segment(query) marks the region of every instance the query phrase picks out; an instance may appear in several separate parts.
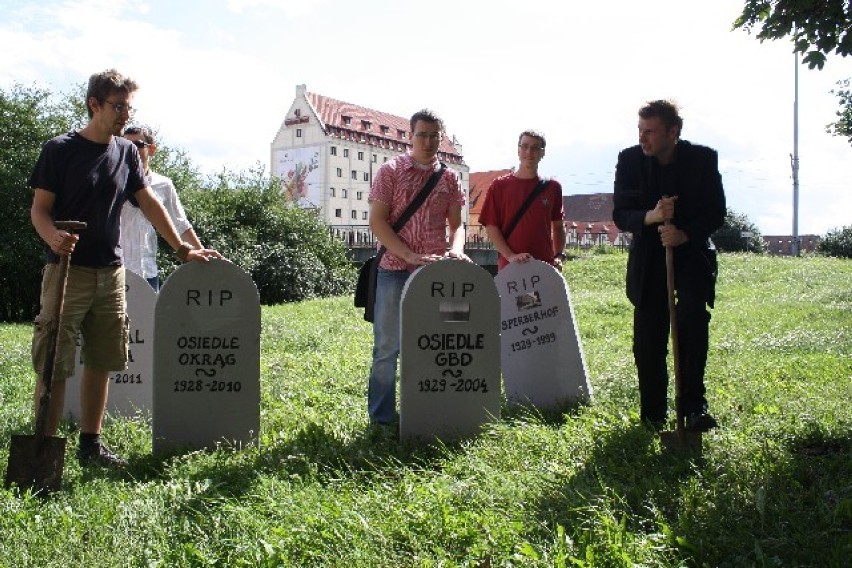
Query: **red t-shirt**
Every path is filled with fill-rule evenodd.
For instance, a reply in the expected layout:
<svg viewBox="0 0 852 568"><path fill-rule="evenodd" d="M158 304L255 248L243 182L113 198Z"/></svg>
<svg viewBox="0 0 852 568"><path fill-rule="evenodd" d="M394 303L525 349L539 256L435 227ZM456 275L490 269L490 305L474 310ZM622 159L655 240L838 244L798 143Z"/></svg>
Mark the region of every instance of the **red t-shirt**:
<svg viewBox="0 0 852 568"><path fill-rule="evenodd" d="M552 222L563 220L563 206L561 185L555 180L550 180L547 186L530 205L515 227L507 242L514 253L529 253L536 259L552 264L554 255L552 235ZM504 232L522 205L538 184L541 178L525 179L517 178L512 173L495 179L487 193L479 218L480 225L494 225ZM509 262L500 254L498 260L498 270L504 268Z"/></svg>

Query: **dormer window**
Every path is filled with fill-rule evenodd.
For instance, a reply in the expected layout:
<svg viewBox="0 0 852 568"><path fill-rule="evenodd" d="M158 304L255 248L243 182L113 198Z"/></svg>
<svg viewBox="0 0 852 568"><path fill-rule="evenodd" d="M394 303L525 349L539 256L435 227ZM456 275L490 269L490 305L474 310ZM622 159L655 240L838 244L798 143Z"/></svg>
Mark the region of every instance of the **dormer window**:
<svg viewBox="0 0 852 568"><path fill-rule="evenodd" d="M405 139L406 135L406 131L401 129L398 129L398 137L401 139Z"/></svg>
<svg viewBox="0 0 852 568"><path fill-rule="evenodd" d="M342 118L344 125L351 125L351 120L353 119L349 116L342 116Z"/></svg>
<svg viewBox="0 0 852 568"><path fill-rule="evenodd" d="M367 120L362 120L361 122L361 126L363 130L369 130L371 127L371 122Z"/></svg>

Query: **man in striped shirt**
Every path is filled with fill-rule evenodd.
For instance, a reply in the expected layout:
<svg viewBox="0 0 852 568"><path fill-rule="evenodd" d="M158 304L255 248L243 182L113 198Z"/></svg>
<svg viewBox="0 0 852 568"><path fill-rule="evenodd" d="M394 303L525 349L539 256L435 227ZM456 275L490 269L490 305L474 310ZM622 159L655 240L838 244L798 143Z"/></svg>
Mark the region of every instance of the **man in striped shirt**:
<svg viewBox="0 0 852 568"><path fill-rule="evenodd" d="M372 423L391 424L396 421L396 376L400 342L400 303L403 287L410 274L419 267L445 257L470 260L464 253L464 228L462 224L462 210L465 200L460 182L454 170L446 169L425 201L397 234L391 227L423 187L429 178L440 166L436 156L445 130L442 120L430 110L424 109L414 114L410 120L412 146L409 152L383 164L376 173L370 193L370 228L381 244L387 249L379 264L373 325L374 345L368 392L368 410ZM446 241L449 233L449 249Z"/></svg>

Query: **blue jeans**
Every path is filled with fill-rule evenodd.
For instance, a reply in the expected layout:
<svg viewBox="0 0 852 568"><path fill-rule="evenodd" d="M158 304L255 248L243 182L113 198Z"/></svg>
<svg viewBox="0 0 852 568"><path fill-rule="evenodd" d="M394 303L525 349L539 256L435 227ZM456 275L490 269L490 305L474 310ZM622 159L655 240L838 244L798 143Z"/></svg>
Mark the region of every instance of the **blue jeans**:
<svg viewBox="0 0 852 568"><path fill-rule="evenodd" d="M369 378L368 393L368 410L371 421L385 424L393 422L396 418L396 378L398 357L400 348L400 305L402 290L410 274L407 270L396 271L379 268L377 278L373 328L374 343L372 364Z"/></svg>

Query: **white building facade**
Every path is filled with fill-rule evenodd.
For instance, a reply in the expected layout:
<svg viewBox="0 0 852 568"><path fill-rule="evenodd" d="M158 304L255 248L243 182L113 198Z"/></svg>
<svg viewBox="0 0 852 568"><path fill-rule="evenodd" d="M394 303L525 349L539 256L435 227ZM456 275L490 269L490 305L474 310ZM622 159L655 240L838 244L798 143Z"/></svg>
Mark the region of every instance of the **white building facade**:
<svg viewBox="0 0 852 568"><path fill-rule="evenodd" d="M409 119L347 103L307 91L305 85L297 85L295 98L271 145L271 173L281 179L282 191L302 207L316 210L328 225L361 227L367 232L369 209L368 199L373 176L381 164L411 148ZM445 134L438 151L438 159L458 173L467 199L470 179L469 167L464 163L461 144ZM467 204L462 214L464 222L468 220Z"/></svg>

